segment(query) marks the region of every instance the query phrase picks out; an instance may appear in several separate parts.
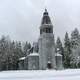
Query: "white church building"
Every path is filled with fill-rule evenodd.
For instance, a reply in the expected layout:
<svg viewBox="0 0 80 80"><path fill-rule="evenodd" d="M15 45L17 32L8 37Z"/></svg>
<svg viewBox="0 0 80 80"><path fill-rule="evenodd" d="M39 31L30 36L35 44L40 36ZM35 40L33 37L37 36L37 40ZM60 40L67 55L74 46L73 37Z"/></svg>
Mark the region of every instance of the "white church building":
<svg viewBox="0 0 80 80"><path fill-rule="evenodd" d="M19 69L35 70L39 70L54 69L62 69L63 68L62 63L62 56L63 55L59 54L59 50L56 54L55 49L54 35L53 32L53 25L50 18L48 13L47 10L46 8L45 11L43 14L42 21L40 27L40 34L37 44L39 48L38 54L35 49L36 49L36 45L34 43L33 48L33 53L30 53L26 58L26 56L22 58L19 59Z"/></svg>

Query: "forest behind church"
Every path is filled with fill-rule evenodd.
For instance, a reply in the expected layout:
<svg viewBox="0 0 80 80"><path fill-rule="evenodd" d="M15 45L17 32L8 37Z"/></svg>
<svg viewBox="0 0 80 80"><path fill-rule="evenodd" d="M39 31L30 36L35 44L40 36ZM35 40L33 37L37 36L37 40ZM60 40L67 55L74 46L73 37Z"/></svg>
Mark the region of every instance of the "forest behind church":
<svg viewBox="0 0 80 80"><path fill-rule="evenodd" d="M19 59L22 57L24 57L30 54L29 53L28 51L32 52L32 44L31 46L30 42L24 42L12 40L8 37L10 36L5 36L5 35L1 37L0 40L0 68L1 72L3 70L18 70L18 65ZM75 28L72 32L70 38L69 35L66 31L64 38L64 39L63 43L60 39L60 38L59 36L55 42L55 51L57 54L57 50L58 48L61 55L62 55L63 63L64 68L80 68L80 36L79 32L77 28ZM75 55L75 56L73 55L74 54L72 53L76 51L76 53L78 53L77 57L75 57L77 55L74 53ZM37 53L38 51L38 45L37 47Z"/></svg>

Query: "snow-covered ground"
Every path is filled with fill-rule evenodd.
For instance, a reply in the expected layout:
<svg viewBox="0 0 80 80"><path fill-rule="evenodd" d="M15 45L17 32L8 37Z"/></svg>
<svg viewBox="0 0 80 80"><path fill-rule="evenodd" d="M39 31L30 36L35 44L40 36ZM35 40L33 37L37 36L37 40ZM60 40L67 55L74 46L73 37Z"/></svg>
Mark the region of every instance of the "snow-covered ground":
<svg viewBox="0 0 80 80"><path fill-rule="evenodd" d="M32 71L25 71L27 70L19 71L4 71L0 72L0 80L80 80L80 69L70 69L66 70L62 70L60 71L52 70L46 70L40 71L42 70Z"/></svg>

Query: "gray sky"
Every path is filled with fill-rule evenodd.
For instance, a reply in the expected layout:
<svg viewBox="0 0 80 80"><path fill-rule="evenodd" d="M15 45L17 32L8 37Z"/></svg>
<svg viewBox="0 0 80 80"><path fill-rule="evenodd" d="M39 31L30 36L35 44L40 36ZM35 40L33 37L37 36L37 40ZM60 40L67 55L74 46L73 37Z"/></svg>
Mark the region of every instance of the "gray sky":
<svg viewBox="0 0 80 80"><path fill-rule="evenodd" d="M37 41L37 40L39 36L39 29L41 22L42 16L45 8L47 8L48 11L51 18L52 22L54 26L54 31L55 37L60 36L63 40L64 36L64 35L66 31L70 33L76 26L80 31L80 0L0 0L0 36L3 35L9 35L11 38L12 39L23 41L31 41L29 42Z"/></svg>

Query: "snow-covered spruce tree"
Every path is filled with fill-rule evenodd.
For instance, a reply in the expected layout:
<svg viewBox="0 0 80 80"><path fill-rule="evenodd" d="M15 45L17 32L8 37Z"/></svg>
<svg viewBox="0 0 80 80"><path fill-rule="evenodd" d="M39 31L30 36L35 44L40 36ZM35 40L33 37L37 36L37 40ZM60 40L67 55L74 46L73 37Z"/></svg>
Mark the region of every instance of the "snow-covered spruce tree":
<svg viewBox="0 0 80 80"><path fill-rule="evenodd" d="M71 66L70 61L71 63L72 56L71 45L69 37L67 32L66 31L64 42L64 67L66 68L70 68Z"/></svg>
<svg viewBox="0 0 80 80"><path fill-rule="evenodd" d="M28 43L28 50L30 50L29 54L31 52L30 48L31 50L31 45L32 44Z"/></svg>
<svg viewBox="0 0 80 80"><path fill-rule="evenodd" d="M3 70L1 69L5 67L3 66L5 63L5 56L4 58L5 50L5 45L4 47L5 43L5 37L3 35L0 40L0 70Z"/></svg>
<svg viewBox="0 0 80 80"><path fill-rule="evenodd" d="M28 48L28 42L26 40L26 42L23 46L24 57L25 56L29 55L28 54L27 52Z"/></svg>
<svg viewBox="0 0 80 80"><path fill-rule="evenodd" d="M60 41L60 37L57 37L56 44L56 49L58 48L60 51L61 56L62 54L62 58L64 61L64 52L61 40ZM56 51L57 51L58 50L56 50Z"/></svg>
<svg viewBox="0 0 80 80"><path fill-rule="evenodd" d="M11 41L10 41L9 37L2 36L0 40L0 70L8 70L9 62L10 62L9 58L10 52L10 45Z"/></svg>
<svg viewBox="0 0 80 80"><path fill-rule="evenodd" d="M13 59L14 61L14 69L17 69L18 65L17 63L18 63L19 58L23 57L24 55L23 54L21 42L19 41L20 42L16 42L15 46L16 44L15 48L16 46Z"/></svg>
<svg viewBox="0 0 80 80"><path fill-rule="evenodd" d="M73 58L71 62L73 68L75 68L79 67L78 64L80 64L80 58L79 60L80 52L80 36L79 32L77 28L76 28L72 31L71 36L71 44L72 48Z"/></svg>
<svg viewBox="0 0 80 80"><path fill-rule="evenodd" d="M71 42L72 48L76 48L80 43L80 37L79 32L77 28L75 28L73 32L72 30L71 37Z"/></svg>
<svg viewBox="0 0 80 80"><path fill-rule="evenodd" d="M10 53L8 57L9 59L9 63L8 70L14 70L14 66L15 64L14 60L15 54L15 50L16 46L14 41L13 40L10 44L10 50L9 48L10 52Z"/></svg>
<svg viewBox="0 0 80 80"><path fill-rule="evenodd" d="M30 48L31 50L31 44L26 41L26 42L23 47L24 56L27 56L29 54L28 51Z"/></svg>

